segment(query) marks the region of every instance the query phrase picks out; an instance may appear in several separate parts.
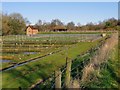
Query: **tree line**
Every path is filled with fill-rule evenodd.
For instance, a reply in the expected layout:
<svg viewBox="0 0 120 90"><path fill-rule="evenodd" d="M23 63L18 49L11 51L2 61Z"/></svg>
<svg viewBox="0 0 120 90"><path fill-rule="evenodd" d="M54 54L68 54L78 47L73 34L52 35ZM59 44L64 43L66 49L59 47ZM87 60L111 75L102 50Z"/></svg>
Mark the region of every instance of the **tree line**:
<svg viewBox="0 0 120 90"><path fill-rule="evenodd" d="M62 26L66 27L68 31L98 31L103 30L107 31L112 30L110 31L115 30L120 30L119 24L118 20L114 18L109 18L111 19L107 19L103 21L101 21L97 24L95 24L91 22L86 24L87 25L81 25L79 22L76 26L75 23L73 21L69 22L66 24L60 20L58 19L54 19L50 22L43 22L42 20L38 20L36 24L33 26L37 27L40 32L48 32L52 30L55 26ZM30 24L30 21L25 18L19 13L10 13L12 14L7 15L9 14L1 14L2 18L3 19L0 19L1 22L2 20L2 28L0 28L2 32L1 31L1 35L16 35L25 34L25 32L26 26Z"/></svg>
<svg viewBox="0 0 120 90"><path fill-rule="evenodd" d="M87 25L81 25L79 22L76 26L75 23L72 21L67 23L66 25L58 19L55 19L50 22L42 22L42 20L38 20L38 22L34 25L38 28L39 28L40 31L49 31L54 27L58 25L58 26L62 26L66 27L68 31L101 31L102 30L107 31L120 30L119 24L117 19L113 18L109 18L111 19L107 19L103 21L98 23L99 24L95 24L91 22L86 24Z"/></svg>

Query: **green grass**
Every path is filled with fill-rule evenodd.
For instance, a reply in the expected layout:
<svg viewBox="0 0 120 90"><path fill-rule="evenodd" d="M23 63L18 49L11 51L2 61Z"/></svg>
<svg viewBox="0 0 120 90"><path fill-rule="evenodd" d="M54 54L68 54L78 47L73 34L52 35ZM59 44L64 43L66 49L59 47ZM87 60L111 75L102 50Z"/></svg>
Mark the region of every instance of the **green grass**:
<svg viewBox="0 0 120 90"><path fill-rule="evenodd" d="M25 87L29 87L33 84L37 82L38 80L43 79L51 75L52 72L56 70L60 67L65 64L66 60L65 61L66 56L70 58L71 59L77 58L76 57L76 56L81 54L85 52L93 47L94 47L100 43L98 42L102 39L98 40L94 42L82 42L74 44L71 44L70 48L68 48L68 44L64 44L64 47L62 47L62 51L58 53L54 54L51 55L41 59L37 61L31 62L22 66L16 68L8 71L6 71L2 73L3 77L2 76L3 82L3 88L20 87L18 86ZM25 58L21 60L25 60L29 58L24 57L22 58ZM62 37L62 39L59 38L58 41L60 40L64 40L65 41ZM33 55L31 55L31 57L36 57ZM71 41L75 40L76 39L72 39L73 40ZM71 39L67 38L70 39L67 41L71 40ZM46 50L45 54L47 52ZM65 43L67 42L63 42ZM53 48L52 50L54 50ZM18 62L17 60L16 62ZM12 80L12 84L11 82ZM49 54L49 51L48 52ZM21 55L20 56L21 58Z"/></svg>
<svg viewBox="0 0 120 90"><path fill-rule="evenodd" d="M6 71L2 73L3 77L2 76L3 80L3 88L17 87L21 86L22 87L29 87L33 84L37 82L38 80L43 79L49 76L52 72L56 70L60 67L65 64L66 60L65 61L66 55L71 59L73 59L77 57L75 56L82 54L84 52L85 52L91 48L95 46L100 42L97 41L95 42L83 42L73 45L70 49L69 47L67 51L67 47L62 51L58 53L51 55L34 62L31 62L27 64L16 68L8 71ZM12 80L12 84L11 82Z"/></svg>
<svg viewBox="0 0 120 90"><path fill-rule="evenodd" d="M59 44L68 44L66 43L70 44L75 42L76 41L89 39L87 40L91 39L89 40L94 39L95 39L95 37L87 36L87 33L86 35L80 34L72 34L62 35L64 34L55 35L51 33L52 34L45 34L47 35L44 34L36 36L30 36L32 37L24 35L20 36L18 35L4 36L2 38L3 41L3 46L7 46L5 45L4 44L9 44L12 45L10 44L16 45L23 46L21 45L28 44L26 45L31 44L33 44L37 42L37 44L49 44L53 43L56 44L54 43ZM99 32L96 36L97 39L98 36L97 35L101 34ZM10 45L6 45L8 46Z"/></svg>
<svg viewBox="0 0 120 90"><path fill-rule="evenodd" d="M93 32L89 32L85 31L87 32L39 32L39 34L100 34L104 33L111 34L111 32L103 32L97 31Z"/></svg>
<svg viewBox="0 0 120 90"><path fill-rule="evenodd" d="M114 88L118 88L119 85L120 87L120 69L119 71L120 67L120 62L118 56L118 46L116 46L111 53L110 57L108 61L108 65L107 63L108 67L107 65L107 70L110 74L110 76L112 79L111 83L112 82L114 82L109 85L112 85L110 86ZM108 81L109 83L109 78Z"/></svg>
<svg viewBox="0 0 120 90"><path fill-rule="evenodd" d="M91 88L105 88L109 89L118 88L116 89L120 88L119 85L120 87L120 69L119 71L120 65L118 57L118 49L117 45L113 51L112 49L112 51L109 58L108 62L103 64L102 66L104 67L102 68L101 69L99 74L97 74L97 79L96 80L86 84L86 87Z"/></svg>
<svg viewBox="0 0 120 90"><path fill-rule="evenodd" d="M4 60L5 59L10 60L12 61L9 63L4 63L2 64L2 68L9 67L7 66L14 65L11 63L15 62L13 63L18 63L29 60L30 59L38 57L43 56L52 52L54 52L62 49L64 47L54 48L56 47L53 47L49 48L43 51L39 52L35 53L37 54L32 54L26 55L22 53L14 54L15 53L11 54L7 54L3 53L2 56L4 57L5 56ZM34 50L34 49L33 48L33 50ZM7 57L8 57L8 58L7 59ZM10 59L10 57L11 57L11 58Z"/></svg>
<svg viewBox="0 0 120 90"><path fill-rule="evenodd" d="M5 59L13 61L15 63L17 63L28 60L28 59L33 58L38 56L42 56L51 52L61 49L65 47L68 47L74 44L75 44L81 40L86 40L86 35L85 37L81 35L79 36L73 35L75 36L63 36L65 35L61 36L57 36L53 37L52 36L48 37L41 37L37 36L29 37L25 35L9 35L11 36L7 35L9 36L3 36L2 53L3 58L1 59ZM37 54L33 55L24 55L24 52L37 52ZM14 64L12 63L7 64L3 63L3 67L1 68L6 68L4 67ZM75 52L73 53L72 54L76 53L75 54L78 52ZM12 54L9 54L10 53ZM16 53L18 54L15 54Z"/></svg>
<svg viewBox="0 0 120 90"><path fill-rule="evenodd" d="M114 50L112 50L110 57L107 64L107 68L101 71L102 75L102 77L103 79L101 80L102 82L101 81L102 85L101 87L112 88L118 88L118 87L120 84L120 70L119 72L120 65L118 57L118 47L116 46ZM106 78L106 82L105 80Z"/></svg>

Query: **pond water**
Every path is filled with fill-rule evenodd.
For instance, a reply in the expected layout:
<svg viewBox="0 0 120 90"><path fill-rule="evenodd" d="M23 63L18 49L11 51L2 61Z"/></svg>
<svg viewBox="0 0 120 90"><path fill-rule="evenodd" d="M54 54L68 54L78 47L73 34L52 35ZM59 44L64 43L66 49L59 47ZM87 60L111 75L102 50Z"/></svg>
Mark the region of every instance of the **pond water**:
<svg viewBox="0 0 120 90"><path fill-rule="evenodd" d="M1 62L4 63L11 62L11 60L4 60L0 59L0 64Z"/></svg>
<svg viewBox="0 0 120 90"><path fill-rule="evenodd" d="M3 52L6 54L21 54L19 53L28 54L36 54L38 52Z"/></svg>
<svg viewBox="0 0 120 90"><path fill-rule="evenodd" d="M36 54L38 52L24 52L24 54Z"/></svg>

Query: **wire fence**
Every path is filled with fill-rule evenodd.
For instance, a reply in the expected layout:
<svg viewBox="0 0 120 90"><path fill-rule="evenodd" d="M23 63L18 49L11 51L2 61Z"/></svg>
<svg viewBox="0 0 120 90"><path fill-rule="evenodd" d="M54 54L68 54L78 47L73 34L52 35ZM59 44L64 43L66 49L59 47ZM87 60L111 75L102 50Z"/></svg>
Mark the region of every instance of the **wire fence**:
<svg viewBox="0 0 120 90"><path fill-rule="evenodd" d="M80 79L82 75L82 69L90 62L91 58L92 57L98 53L97 51L98 51L100 47L104 44L104 41L101 41L101 44L97 45L96 47L92 48L88 51L82 55L80 55L76 58L72 60L71 60L68 58L66 58L66 64L63 66L57 71L61 71L60 72L56 77L55 74L56 70L52 75L51 73L51 76L39 83L33 87L32 88L32 89L36 88L43 89L41 90L45 89L54 90L52 89L56 88L56 79L59 78L61 78L60 81L57 81L58 82L62 83L60 85L61 88L66 88L66 74L69 73L70 75L70 82L68 82L73 84L73 80L76 79ZM71 63L71 66L68 66L69 63ZM86 57L88 58L85 58Z"/></svg>

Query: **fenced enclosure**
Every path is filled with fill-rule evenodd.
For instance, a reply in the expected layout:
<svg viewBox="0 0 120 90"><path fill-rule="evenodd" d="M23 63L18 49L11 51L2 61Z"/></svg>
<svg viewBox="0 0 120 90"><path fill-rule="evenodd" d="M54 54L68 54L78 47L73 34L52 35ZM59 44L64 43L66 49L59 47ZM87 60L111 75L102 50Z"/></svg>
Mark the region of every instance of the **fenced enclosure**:
<svg viewBox="0 0 120 90"><path fill-rule="evenodd" d="M37 88L47 90L45 89L53 90L55 88L74 88L72 84L73 84L75 79L79 79L80 81L82 74L82 70L90 61L93 56L97 54L98 49L102 46L104 42L101 43L101 44L91 49L84 54L82 55L76 56L78 57L72 60L70 58L66 57L66 64L57 70L52 73L49 77L42 81L41 81L34 85L29 88L33 89Z"/></svg>
<svg viewBox="0 0 120 90"><path fill-rule="evenodd" d="M37 35L30 36L22 35L11 35L3 36L2 39L4 41L17 41L15 40L21 41L25 41L23 40L27 41L25 40L32 41L32 40L35 41L42 41L43 40L44 41L48 39L49 40L67 40L69 39L74 40L75 39L80 40L84 40L82 41L87 40L92 40L96 39L101 38L101 34L41 34Z"/></svg>
<svg viewBox="0 0 120 90"><path fill-rule="evenodd" d="M27 59L31 59L33 56L41 54L41 56L48 55L66 48L69 48L70 46L79 42L89 42L100 39L101 38L103 37L99 34L87 34L89 35L85 34L41 34L39 35L30 36L22 35L10 35L1 37L2 39L1 44L2 46L0 54L1 52L2 54L2 58L3 60L7 60L9 61L10 59L10 63L13 64L18 63L18 59L21 63L21 60L24 61ZM3 64L3 69L4 67L5 66L6 68L6 65L4 65L4 62Z"/></svg>
<svg viewBox="0 0 120 90"><path fill-rule="evenodd" d="M25 40L23 37L25 37L20 35L18 36L11 36L12 39L16 37L20 37L12 41L9 36L3 37L4 38L2 43L3 49L3 60L7 59L11 61L12 62L7 63L3 63L3 66L1 71L5 76L3 77L4 79L4 83L8 83L6 81L6 77L8 78L10 77L5 75L11 74L16 77L15 78L13 83L17 86L15 87L20 87L22 88L22 83L20 83L21 85L17 84L18 81L25 82L22 80L26 79L31 82L28 83L28 87L34 88L38 87L43 89L50 88L50 89L57 88L64 88L69 87L68 83L74 83L74 79L78 79L78 77L80 78L82 74L82 69L89 61L90 63L90 57L92 57L92 53L94 55L99 46L104 41L106 37L103 38L100 34L96 34L96 36L94 35L88 35L87 39L85 35L83 35L82 38L85 38L81 40L81 35L76 36L74 35L69 35L63 36L65 35L59 36L50 35L48 36L26 36ZM53 72L54 68L58 69ZM35 81L39 79L39 78L42 80L37 81ZM9 80L12 80L11 76ZM33 78L35 79L27 79L29 78ZM66 67L69 65L70 68ZM60 81L58 82L55 81ZM5 85L7 84L2 84ZM35 77L34 76L35 73Z"/></svg>
<svg viewBox="0 0 120 90"><path fill-rule="evenodd" d="M92 41L102 38L100 34L88 34L90 35L82 34L83 35L79 34L64 34L60 35L58 34L50 35L52 34L45 35L47 34L43 34L39 35L32 36L20 35L15 35L3 36L2 39L2 50L0 51L5 52L14 52L19 51L17 52L24 51L28 50L29 52L34 50L30 49L33 48L37 50L35 51L37 51L44 49L42 50L46 49L43 47L49 48L47 47L53 46L60 47L58 46L67 45L74 44L78 42Z"/></svg>
<svg viewBox="0 0 120 90"><path fill-rule="evenodd" d="M40 89L44 89L44 90L48 89L52 90L56 88L56 89L59 88L65 89L68 88L85 88L88 87L84 84L87 82L83 83L84 82L82 80L84 79L84 74L92 72L92 70L94 70L96 74L96 71L93 69L97 69L97 71L100 67L101 70L105 69L105 70L107 69L111 71L112 72L113 72L110 66L108 65L107 60L108 56L107 55L109 52L108 52L112 45L113 47L115 44L114 42L116 42L115 37L112 37L113 38L112 39L108 39L108 38L112 38L111 37L108 37L104 39L108 41L105 44L105 41L101 41L101 44L91 49L87 52L81 56L77 56L77 58L73 59L72 59L68 57L66 57L66 65L65 65L61 67L59 67L59 69L55 71L54 72L51 76L41 81L36 84L30 87L33 89L39 88ZM93 77L91 76L95 76L90 74L89 75L87 78L89 78L92 83L96 82L97 81L92 82L92 79L97 77ZM78 82L77 83L78 85L81 84L80 87L75 84L75 81L82 81L82 82ZM99 55L101 56L98 56L97 60L101 60L96 62L96 56ZM111 43L111 40L113 40L113 43L114 44L107 43L110 41ZM86 68L91 71L86 72L85 70ZM93 61L91 61L91 58L94 57ZM114 74L116 78L117 78L119 79L120 78L116 77L115 72ZM110 45L110 47L109 47L105 45ZM105 77L107 78L111 77L109 76ZM103 59L100 58L103 56ZM104 50L102 49L103 47L104 49ZM113 74L114 73L110 74L113 75ZM99 49L99 54L98 52ZM99 79L98 76L97 78ZM105 55L103 55L104 53ZM117 82L119 82L118 80ZM116 87L115 89L117 89ZM108 49L105 49L106 48ZM91 69L88 69L89 68ZM74 86L75 85L77 86Z"/></svg>

